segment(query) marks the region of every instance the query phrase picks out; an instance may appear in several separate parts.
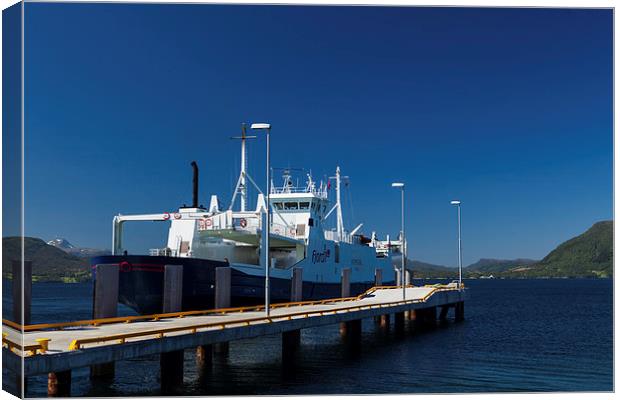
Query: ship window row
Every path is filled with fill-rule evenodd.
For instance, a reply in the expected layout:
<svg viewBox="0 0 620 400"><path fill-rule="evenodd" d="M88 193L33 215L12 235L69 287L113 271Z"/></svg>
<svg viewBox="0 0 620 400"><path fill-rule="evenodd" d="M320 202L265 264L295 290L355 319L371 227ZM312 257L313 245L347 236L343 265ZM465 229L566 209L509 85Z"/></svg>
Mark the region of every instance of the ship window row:
<svg viewBox="0 0 620 400"><path fill-rule="evenodd" d="M311 209L317 211L320 209L320 205L316 202L304 201L300 202L289 201L285 202L272 202L273 207L277 210L282 210L286 211L291 210L307 210Z"/></svg>

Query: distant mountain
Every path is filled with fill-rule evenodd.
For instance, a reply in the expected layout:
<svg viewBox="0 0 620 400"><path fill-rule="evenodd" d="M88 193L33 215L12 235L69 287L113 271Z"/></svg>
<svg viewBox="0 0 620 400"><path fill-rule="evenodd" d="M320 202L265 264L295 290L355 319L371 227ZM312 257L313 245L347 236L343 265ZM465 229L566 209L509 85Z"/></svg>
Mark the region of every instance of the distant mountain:
<svg viewBox="0 0 620 400"><path fill-rule="evenodd" d="M104 255L108 255L112 253L109 250L90 248L77 247L70 243L67 239L61 238L57 238L47 242L47 244L53 246L62 250L70 254L80 257L89 258Z"/></svg>
<svg viewBox="0 0 620 400"><path fill-rule="evenodd" d="M75 245L74 247L70 242L63 238L57 238L47 242L47 244L58 248L65 251L73 249L75 249Z"/></svg>
<svg viewBox="0 0 620 400"><path fill-rule="evenodd" d="M441 265L437 265L416 260L412 260L408 259L407 261L406 268L413 271L413 278L454 278L458 276L458 270L453 267L449 267ZM400 268L400 259L398 258L393 261L393 265ZM383 280L386 280L385 276Z"/></svg>
<svg viewBox="0 0 620 400"><path fill-rule="evenodd" d="M512 260L498 259L486 259L484 258L479 260L479 261L464 268L464 271L469 275L476 275L476 273L485 274L494 274L507 271L514 268L525 267L529 266L537 262L536 260L521 258Z"/></svg>
<svg viewBox="0 0 620 400"><path fill-rule="evenodd" d="M584 233L561 244L538 263L526 267L513 269L507 272L507 277L613 277L613 221L602 221L595 224Z"/></svg>
<svg viewBox="0 0 620 400"><path fill-rule="evenodd" d="M68 253L37 238L25 237L24 242L25 259L33 262L33 281L43 281L76 282L89 280L91 276L88 259L78 257ZM9 276L12 272L12 260L20 260L21 256L21 237L5 237L2 241L3 248L2 261L2 271L4 276Z"/></svg>

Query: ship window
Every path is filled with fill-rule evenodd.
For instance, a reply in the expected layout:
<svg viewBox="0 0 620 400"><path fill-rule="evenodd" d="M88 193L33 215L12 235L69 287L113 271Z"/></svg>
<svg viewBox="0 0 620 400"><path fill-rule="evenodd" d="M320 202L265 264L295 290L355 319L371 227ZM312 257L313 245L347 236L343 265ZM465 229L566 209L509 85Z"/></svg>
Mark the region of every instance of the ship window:
<svg viewBox="0 0 620 400"><path fill-rule="evenodd" d="M310 203L308 202L300 202L299 204L299 208L302 210L306 210L309 209Z"/></svg>
<svg viewBox="0 0 620 400"><path fill-rule="evenodd" d="M281 202L274 202L273 205L277 210L282 210L283 208L283 203Z"/></svg>
<svg viewBox="0 0 620 400"><path fill-rule="evenodd" d="M296 229L296 236L305 236L305 224L297 224Z"/></svg>
<svg viewBox="0 0 620 400"><path fill-rule="evenodd" d="M287 210L297 210L298 208L298 203L296 202L285 202L284 204L284 208Z"/></svg>
<svg viewBox="0 0 620 400"><path fill-rule="evenodd" d="M340 260L339 254L340 256L339 246L340 245L336 244L335 245L334 257L335 263L339 263L339 258Z"/></svg>

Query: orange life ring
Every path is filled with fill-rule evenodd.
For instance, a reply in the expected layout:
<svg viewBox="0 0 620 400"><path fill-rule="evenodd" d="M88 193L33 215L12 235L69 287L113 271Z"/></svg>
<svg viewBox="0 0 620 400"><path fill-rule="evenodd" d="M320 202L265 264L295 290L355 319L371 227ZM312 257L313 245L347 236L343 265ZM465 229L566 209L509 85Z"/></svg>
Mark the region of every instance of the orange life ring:
<svg viewBox="0 0 620 400"><path fill-rule="evenodd" d="M181 214L177 212L178 213L174 213L174 218L178 220L179 218L180 220L182 216Z"/></svg>
<svg viewBox="0 0 620 400"><path fill-rule="evenodd" d="M206 219L205 222L206 226L209 227L212 225L212 220L210 219Z"/></svg>
<svg viewBox="0 0 620 400"><path fill-rule="evenodd" d="M170 218L170 214L166 212L163 216L164 220L169 220Z"/></svg>
<svg viewBox="0 0 620 400"><path fill-rule="evenodd" d="M247 226L247 220L245 218L241 218L240 221L240 225L243 229L244 228Z"/></svg>

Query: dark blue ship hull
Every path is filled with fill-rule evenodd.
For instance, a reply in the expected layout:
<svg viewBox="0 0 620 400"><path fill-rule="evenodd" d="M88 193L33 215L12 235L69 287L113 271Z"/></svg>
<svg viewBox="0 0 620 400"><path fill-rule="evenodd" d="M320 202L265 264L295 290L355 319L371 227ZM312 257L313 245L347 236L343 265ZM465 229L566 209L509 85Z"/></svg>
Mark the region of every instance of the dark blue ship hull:
<svg viewBox="0 0 620 400"><path fill-rule="evenodd" d="M225 262L192 258L183 258L159 256L122 255L124 256L104 256L96 257L91 260L94 279L94 266L98 264L111 264L119 266L119 302L126 305L141 314L152 314L162 312L163 297L162 297L165 265L183 265L183 291L182 310L187 311L214 308L215 284L215 268L229 265ZM232 268L231 275L231 306L259 305L264 303L264 276L254 276ZM302 300L315 300L341 297L341 285L337 283L322 283L303 281ZM270 283L271 290L270 294L272 303L290 301L291 279L271 278ZM373 286L373 282L351 282L351 295L358 295Z"/></svg>

